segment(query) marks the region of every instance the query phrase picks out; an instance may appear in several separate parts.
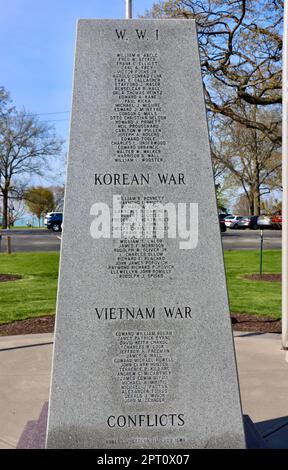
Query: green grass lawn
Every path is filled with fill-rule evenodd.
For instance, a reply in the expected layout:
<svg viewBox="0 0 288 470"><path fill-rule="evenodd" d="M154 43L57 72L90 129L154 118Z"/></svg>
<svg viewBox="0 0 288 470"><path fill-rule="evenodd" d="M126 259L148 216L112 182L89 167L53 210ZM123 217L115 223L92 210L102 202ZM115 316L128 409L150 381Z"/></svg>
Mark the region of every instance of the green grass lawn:
<svg viewBox="0 0 288 470"><path fill-rule="evenodd" d="M246 274L259 274L259 251L226 251L224 255L231 312L257 314L270 316L276 319L281 319L281 282L250 281L242 278ZM281 250L268 250L263 252L263 273L281 273Z"/></svg>
<svg viewBox="0 0 288 470"><path fill-rule="evenodd" d="M0 273L20 274L24 278L17 281L0 283L0 324L41 315L55 313L55 307L57 287L59 253L49 252L51 253L18 253L9 255L2 253L0 256Z"/></svg>
<svg viewBox="0 0 288 470"><path fill-rule="evenodd" d="M0 283L0 324L22 319L49 314L53 314L55 310L58 272L59 254L54 252L47 253L18 253L10 255L0 253L0 273L20 274L24 278L18 281ZM259 251L227 251L225 255L225 261L231 312L267 315L276 318L280 318L281 308L281 282L263 282L251 281L243 279L243 275L259 272ZM263 272L270 273L281 273L281 250L264 251L263 264Z"/></svg>

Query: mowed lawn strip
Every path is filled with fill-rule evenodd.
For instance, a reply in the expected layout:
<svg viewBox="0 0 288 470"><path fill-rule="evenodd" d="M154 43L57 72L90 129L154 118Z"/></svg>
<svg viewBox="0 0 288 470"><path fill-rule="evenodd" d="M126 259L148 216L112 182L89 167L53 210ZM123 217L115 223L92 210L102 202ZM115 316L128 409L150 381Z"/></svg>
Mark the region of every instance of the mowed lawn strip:
<svg viewBox="0 0 288 470"><path fill-rule="evenodd" d="M45 253L30 253L0 254L0 273L19 274L24 277L20 280L0 283L0 324L7 323L18 320L55 313L59 257L59 253L53 252Z"/></svg>
<svg viewBox="0 0 288 470"><path fill-rule="evenodd" d="M41 253L18 253L10 255L0 253L0 273L19 274L23 276L21 280L0 283L0 324L55 313L59 257L59 253L53 252ZM281 282L251 281L244 278L245 274L259 274L259 251L242 251L226 251L224 255L231 312L240 313L263 315L279 319L281 315ZM263 273L281 273L281 250L264 251L263 260Z"/></svg>
<svg viewBox="0 0 288 470"><path fill-rule="evenodd" d="M257 281L251 281L243 277L248 274L259 274L260 258L260 254L258 250L248 251L225 251L224 255L229 297L230 307L230 312L264 315L277 319L281 319L281 282ZM281 273L281 250L268 250L263 252L263 273Z"/></svg>

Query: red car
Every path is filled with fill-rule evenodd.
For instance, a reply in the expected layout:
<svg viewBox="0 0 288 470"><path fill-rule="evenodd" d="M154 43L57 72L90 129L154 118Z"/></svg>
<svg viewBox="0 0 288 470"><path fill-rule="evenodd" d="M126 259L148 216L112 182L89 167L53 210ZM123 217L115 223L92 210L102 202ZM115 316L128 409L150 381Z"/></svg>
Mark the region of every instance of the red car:
<svg viewBox="0 0 288 470"><path fill-rule="evenodd" d="M282 229L282 215L280 214L275 214L270 217L273 228L278 229Z"/></svg>

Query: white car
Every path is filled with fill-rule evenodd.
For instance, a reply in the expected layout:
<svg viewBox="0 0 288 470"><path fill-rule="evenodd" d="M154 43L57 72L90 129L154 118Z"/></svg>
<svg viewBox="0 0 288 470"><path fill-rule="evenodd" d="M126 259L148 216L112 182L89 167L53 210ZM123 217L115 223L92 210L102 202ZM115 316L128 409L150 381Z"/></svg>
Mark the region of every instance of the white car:
<svg viewBox="0 0 288 470"><path fill-rule="evenodd" d="M229 228L234 229L238 228L238 221L242 219L244 217L240 216L236 216L232 215L233 216L228 216L224 219L225 221L225 225Z"/></svg>

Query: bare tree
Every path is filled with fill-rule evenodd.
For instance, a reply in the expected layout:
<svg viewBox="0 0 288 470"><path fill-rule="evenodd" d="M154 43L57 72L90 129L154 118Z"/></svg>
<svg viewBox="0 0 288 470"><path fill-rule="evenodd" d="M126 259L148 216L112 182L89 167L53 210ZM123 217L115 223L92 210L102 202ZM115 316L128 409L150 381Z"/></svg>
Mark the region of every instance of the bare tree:
<svg viewBox="0 0 288 470"><path fill-rule="evenodd" d="M8 210L8 225L10 226L14 226L14 224L24 216L25 212L25 205L23 200L15 200L9 199Z"/></svg>
<svg viewBox="0 0 288 470"><path fill-rule="evenodd" d="M239 214L245 216L249 215L250 213L250 207L249 202L247 198L246 194L241 194L237 200L233 207L233 213L238 215Z"/></svg>
<svg viewBox="0 0 288 470"><path fill-rule="evenodd" d="M59 211L59 212L63 211L64 205L65 186L52 186L48 188L53 192L53 193L55 204L55 211Z"/></svg>
<svg viewBox="0 0 288 470"><path fill-rule="evenodd" d="M146 16L160 17L191 18L196 20L198 28L202 70L207 108L213 114L225 116L249 128L259 130L277 144L281 144L281 138L279 113L275 114L275 118L268 123L260 119L254 120L240 113L239 103L268 107L281 105L282 41L283 15L283 0L169 0L155 3L151 11L146 13Z"/></svg>
<svg viewBox="0 0 288 470"><path fill-rule="evenodd" d="M231 120L224 118L218 120L218 127L214 134L212 141L212 154L215 161L223 164L236 183L243 189L249 203L250 211L250 215L259 215L261 207L261 196L270 193L272 190L281 188L280 170L281 166L281 155L279 151L279 145L271 140L263 133L255 129L251 129ZM253 112L251 119L258 119L257 114L263 113L254 106L254 108L242 106L242 114L248 117ZM265 112L265 119L268 120L268 116Z"/></svg>
<svg viewBox="0 0 288 470"><path fill-rule="evenodd" d="M4 93L4 100L2 100L2 110L0 116L0 189L3 200L3 227L6 228L8 223L8 206L9 194L16 185L16 181L24 175L41 174L48 164L48 157L56 156L61 152L63 141L56 136L53 126L47 124L38 120L36 116L26 113L25 110L18 111L14 108L7 109L7 100L8 94L2 89L2 93Z"/></svg>

